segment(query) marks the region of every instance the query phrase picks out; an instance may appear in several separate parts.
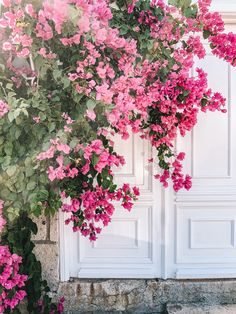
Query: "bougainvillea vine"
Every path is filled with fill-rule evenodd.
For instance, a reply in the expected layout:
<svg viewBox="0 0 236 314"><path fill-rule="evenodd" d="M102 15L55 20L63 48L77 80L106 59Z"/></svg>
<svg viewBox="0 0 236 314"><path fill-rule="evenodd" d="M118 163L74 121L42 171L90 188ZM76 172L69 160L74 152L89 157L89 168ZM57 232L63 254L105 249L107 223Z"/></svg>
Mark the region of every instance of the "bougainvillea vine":
<svg viewBox="0 0 236 314"><path fill-rule="evenodd" d="M201 68L197 68L195 77L190 74L196 58L205 58L205 45L209 45L213 54L236 66L236 34L224 32L224 23L219 13L210 11L211 0L200 0L196 3L189 0L169 0L169 4L161 0L116 0L53 0L49 1L2 0L0 24L0 43L2 50L0 57L0 197L5 202L0 205L0 228L5 233L24 212L38 216L42 213L50 216L59 210L67 212L69 216L65 223L72 223L73 230L93 240L110 221L115 208L114 201L118 201L126 210L130 210L140 191L127 182L120 186L115 185L113 169L124 165L125 159L114 151L114 135L118 134L125 141L133 132L148 141L155 151L153 160L158 160L159 172L153 175L166 187L171 183L176 192L183 188L191 189L191 176L182 172L182 163L186 154L174 151L176 136L184 136L196 125L199 112L216 111L226 112L224 96L208 87L207 75Z"/></svg>

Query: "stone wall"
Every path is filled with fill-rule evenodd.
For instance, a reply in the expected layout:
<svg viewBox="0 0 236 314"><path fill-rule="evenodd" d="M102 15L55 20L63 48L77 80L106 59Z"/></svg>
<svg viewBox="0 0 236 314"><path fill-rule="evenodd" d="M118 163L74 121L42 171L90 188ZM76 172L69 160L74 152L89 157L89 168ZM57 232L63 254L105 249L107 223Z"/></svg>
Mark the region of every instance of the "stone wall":
<svg viewBox="0 0 236 314"><path fill-rule="evenodd" d="M142 279L137 280L113 279L106 280L96 279L93 280L89 279L85 280L71 279L70 282L62 283L59 282L59 246L58 221L57 217L51 221L42 217L37 220L39 230L38 235L34 239L36 246L35 251L42 264L44 272L44 276L47 280L55 296L64 295L66 300L66 313L103 313L107 312L126 313L166 313L166 306L173 303L184 304L189 304L194 303L206 305L217 304L231 304L236 303L236 280L154 280L150 279L146 280Z"/></svg>
<svg viewBox="0 0 236 314"><path fill-rule="evenodd" d="M138 313L165 313L167 305L172 304L197 304L201 305L224 304L231 304L236 303L236 280L220 280L198 281L157 280L121 280L116 279L112 280L77 280L73 282L61 284L59 288L60 293L64 294L67 301L67 307L68 313L86 313L89 311L96 313L104 313L107 311L113 312Z"/></svg>
<svg viewBox="0 0 236 314"><path fill-rule="evenodd" d="M58 221L58 217L53 218L52 220L48 217L40 217L35 221L38 227L38 231L37 235L33 237L35 245L35 249L34 250L37 257L41 262L42 265L44 278L47 280L50 287L53 292L57 292L59 285L59 242Z"/></svg>

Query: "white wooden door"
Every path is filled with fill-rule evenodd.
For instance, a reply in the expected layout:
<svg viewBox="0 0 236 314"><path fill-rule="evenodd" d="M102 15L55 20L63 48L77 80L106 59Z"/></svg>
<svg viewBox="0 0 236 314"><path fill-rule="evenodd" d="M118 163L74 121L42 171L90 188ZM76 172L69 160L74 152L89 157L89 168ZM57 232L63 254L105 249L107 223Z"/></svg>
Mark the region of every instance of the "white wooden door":
<svg viewBox="0 0 236 314"><path fill-rule="evenodd" d="M181 192L175 195L169 190L165 193L166 201L170 206L166 210L166 232L166 244L164 277L179 278L203 278L236 277L236 69L215 57L208 51L205 61L197 61L195 67L203 67L208 73L209 84L213 90L219 91L227 97L228 113L224 114L214 112L200 115L198 124L188 138L180 139L178 145L178 150L186 151L188 156L185 165L185 171L191 174L193 178L193 188L187 192ZM227 29L236 32L236 25L227 25Z"/></svg>
<svg viewBox="0 0 236 314"><path fill-rule="evenodd" d="M153 182L152 169L147 167L147 160L151 154L150 150L146 144L136 136L131 136L128 141L116 140L117 151L125 156L127 164L123 169L117 171L117 182L121 184L127 182L134 185L138 185L141 191L141 197L130 213L117 206L112 222L102 233L94 244L72 232L70 227L64 225L64 216L60 216L60 260L61 280L67 280L71 277L90 278L150 278L154 277L171 278L203 278L236 277L236 70L209 53L204 61L197 61L195 67L202 66L209 74L209 84L213 90L220 91L227 97L228 107L228 114L212 113L202 114L199 118L199 123L191 134L184 139L179 139L177 145L178 151L186 151L188 157L185 164L185 172L191 174L193 178L193 186L191 191L174 194L172 189L166 190L161 189L157 182ZM228 22L227 29L236 32L236 5L235 1L213 0L213 4L224 11L224 15Z"/></svg>
<svg viewBox="0 0 236 314"><path fill-rule="evenodd" d="M144 278L161 277L161 272L160 257L161 253L160 244L161 239L160 222L160 197L157 197L161 190L157 188L157 184L153 178L153 171L152 166L148 166L147 160L151 157L151 151L146 142L140 139L139 136L131 135L129 139L125 141L117 138L115 142L116 151L124 156L126 161L126 165L116 171L116 183L121 186L126 182L139 187L141 194L133 209L129 212L123 208L117 205L111 222L109 226L104 228L102 232L94 243L76 233L72 233L69 227L64 226L63 217L61 220L61 235L64 239L61 254L61 271L62 279L66 281L69 277L92 278Z"/></svg>

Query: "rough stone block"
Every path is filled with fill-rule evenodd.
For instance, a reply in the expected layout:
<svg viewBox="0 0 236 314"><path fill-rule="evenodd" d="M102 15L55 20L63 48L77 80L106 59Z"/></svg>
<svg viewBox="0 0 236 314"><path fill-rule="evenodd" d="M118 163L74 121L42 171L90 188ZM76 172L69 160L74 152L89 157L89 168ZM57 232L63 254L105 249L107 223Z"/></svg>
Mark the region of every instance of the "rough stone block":
<svg viewBox="0 0 236 314"><path fill-rule="evenodd" d="M59 219L58 214L54 214L56 215L50 219L50 241L57 242L58 242L59 236Z"/></svg>
<svg viewBox="0 0 236 314"><path fill-rule="evenodd" d="M59 279L59 256L58 245L56 244L36 244L34 251L36 255L36 256L40 261L42 265L43 273L43 278L47 280L49 285L52 290L52 291L56 291L58 289Z"/></svg>
<svg viewBox="0 0 236 314"><path fill-rule="evenodd" d="M167 305L167 313L170 314L219 314L235 314L236 312L236 305L218 305L206 306L196 305L198 304L186 305L176 304L174 305Z"/></svg>
<svg viewBox="0 0 236 314"><path fill-rule="evenodd" d="M48 222L46 217L45 216L41 216L37 218L36 217L32 217L33 221L37 224L38 229L38 233L37 234L32 236L32 240L41 241L43 240L44 242L47 238L47 226Z"/></svg>

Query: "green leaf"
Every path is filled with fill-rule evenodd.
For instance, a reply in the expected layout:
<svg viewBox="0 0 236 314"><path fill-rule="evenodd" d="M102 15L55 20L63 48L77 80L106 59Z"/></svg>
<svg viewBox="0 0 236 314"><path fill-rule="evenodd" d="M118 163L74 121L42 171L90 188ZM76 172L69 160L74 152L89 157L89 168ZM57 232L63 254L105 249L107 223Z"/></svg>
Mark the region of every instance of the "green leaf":
<svg viewBox="0 0 236 314"><path fill-rule="evenodd" d="M103 189L108 189L112 182L109 180L106 179L102 181L102 185Z"/></svg>
<svg viewBox="0 0 236 314"><path fill-rule="evenodd" d="M96 107L96 103L95 100L91 99L88 99L86 103L87 108L91 110L95 108Z"/></svg>
<svg viewBox="0 0 236 314"><path fill-rule="evenodd" d="M62 80L63 86L65 88L69 87L70 85L70 80L68 78L64 77Z"/></svg>
<svg viewBox="0 0 236 314"><path fill-rule="evenodd" d="M12 155L13 146L12 142L7 142L4 147L4 150L7 155L10 156Z"/></svg>
<svg viewBox="0 0 236 314"><path fill-rule="evenodd" d="M10 123L15 119L14 114L11 110L8 114L8 118Z"/></svg>
<svg viewBox="0 0 236 314"><path fill-rule="evenodd" d="M16 94L16 93L12 91L13 92L9 92L8 94L8 98L11 98L15 96Z"/></svg>
<svg viewBox="0 0 236 314"><path fill-rule="evenodd" d="M203 38L206 39L210 37L211 36L211 32L208 30L204 30L203 33Z"/></svg>
<svg viewBox="0 0 236 314"><path fill-rule="evenodd" d="M17 109L13 111L14 119L15 119L20 115L21 111L21 109L17 108Z"/></svg>
<svg viewBox="0 0 236 314"><path fill-rule="evenodd" d="M69 6L69 17L71 22L73 23L74 27L76 27L78 22L78 18L80 13L78 9L72 6Z"/></svg>
<svg viewBox="0 0 236 314"><path fill-rule="evenodd" d="M6 89L11 90L13 90L13 84L9 83L6 84Z"/></svg>
<svg viewBox="0 0 236 314"><path fill-rule="evenodd" d="M4 64L0 64L0 69L3 71L5 71L5 65ZM0 293L1 295L1 291Z"/></svg>
<svg viewBox="0 0 236 314"><path fill-rule="evenodd" d="M57 123L53 122L49 124L49 128L48 128L50 133L54 131L56 127L56 124Z"/></svg>
<svg viewBox="0 0 236 314"><path fill-rule="evenodd" d="M92 160L91 161L93 166L94 166L98 163L99 157L98 155L94 154L92 156Z"/></svg>
<svg viewBox="0 0 236 314"><path fill-rule="evenodd" d="M21 111L27 118L29 116L28 111L24 108L22 108Z"/></svg>
<svg viewBox="0 0 236 314"><path fill-rule="evenodd" d="M41 201L42 202L47 200L49 196L49 192L46 190L41 190L37 192L37 201Z"/></svg>
<svg viewBox="0 0 236 314"><path fill-rule="evenodd" d="M188 90L184 90L183 95L185 97L187 97L190 93L190 91Z"/></svg>
<svg viewBox="0 0 236 314"><path fill-rule="evenodd" d="M33 190L36 186L36 182L32 181L30 181L27 185L26 187L28 191L29 191Z"/></svg>
<svg viewBox="0 0 236 314"><path fill-rule="evenodd" d="M61 77L62 73L61 70L57 69L56 68L53 72L53 76L55 80L56 80Z"/></svg>
<svg viewBox="0 0 236 314"><path fill-rule="evenodd" d="M75 148L79 141L78 142L78 138L73 138L70 143L69 145L71 149Z"/></svg>
<svg viewBox="0 0 236 314"><path fill-rule="evenodd" d="M28 167L27 169L26 167L25 174L27 178L32 176L34 173L35 172L33 168L32 167Z"/></svg>
<svg viewBox="0 0 236 314"><path fill-rule="evenodd" d="M198 12L198 8L197 5L192 5L192 6L185 9L183 13L184 13L184 15L188 18L192 18L192 19L196 18Z"/></svg>
<svg viewBox="0 0 236 314"><path fill-rule="evenodd" d="M205 107L207 105L208 101L206 98L203 98L201 101L202 108L203 107Z"/></svg>
<svg viewBox="0 0 236 314"><path fill-rule="evenodd" d="M116 190L117 186L118 185L113 184L112 186L111 184L109 191L112 193Z"/></svg>
<svg viewBox="0 0 236 314"><path fill-rule="evenodd" d="M179 7L180 3L180 1L178 0L168 0L168 4L171 5L178 7Z"/></svg>
<svg viewBox="0 0 236 314"><path fill-rule="evenodd" d="M18 168L14 165L7 168L9 169L6 170L6 174L7 173L9 177L12 177L15 173L17 169Z"/></svg>
<svg viewBox="0 0 236 314"><path fill-rule="evenodd" d="M190 5L191 7L192 0L168 0L168 4L169 4L181 9L183 13L184 14L187 9L190 9L191 12L191 10Z"/></svg>
<svg viewBox="0 0 236 314"><path fill-rule="evenodd" d="M7 209L7 216L10 221L14 221L19 215L19 210L20 209L11 207Z"/></svg>

